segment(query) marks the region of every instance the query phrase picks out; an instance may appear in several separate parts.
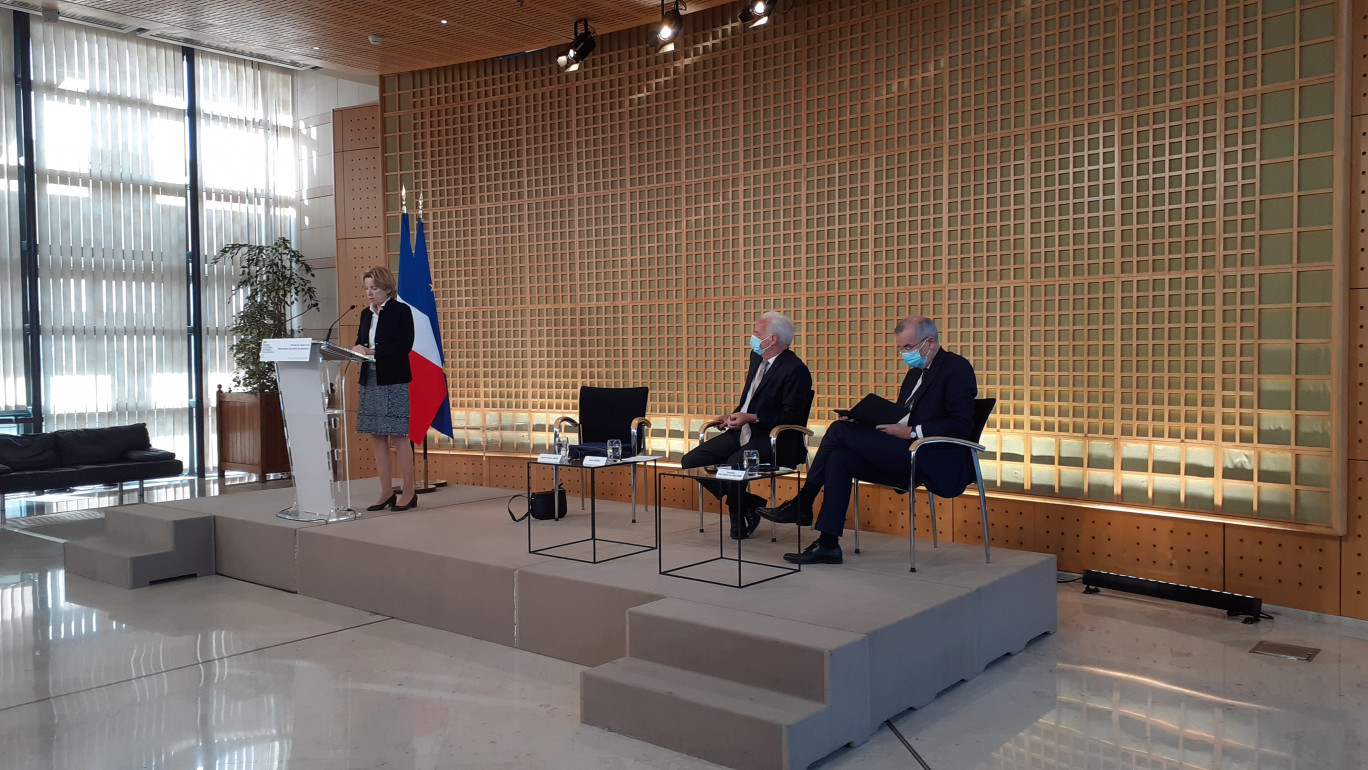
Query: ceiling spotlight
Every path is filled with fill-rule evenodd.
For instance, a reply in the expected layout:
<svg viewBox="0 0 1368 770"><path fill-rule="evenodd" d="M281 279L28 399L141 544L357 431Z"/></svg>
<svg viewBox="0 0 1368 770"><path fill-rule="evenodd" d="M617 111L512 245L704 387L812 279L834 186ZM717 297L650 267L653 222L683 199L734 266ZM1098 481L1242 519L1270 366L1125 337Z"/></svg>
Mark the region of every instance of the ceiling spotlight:
<svg viewBox="0 0 1368 770"><path fill-rule="evenodd" d="M773 3L768 0L748 0L744 9L739 13L738 18L747 28L751 28L766 24L773 9Z"/></svg>
<svg viewBox="0 0 1368 770"><path fill-rule="evenodd" d="M383 38L377 34L370 34L368 38L369 43L373 45L379 45L383 42Z"/></svg>
<svg viewBox="0 0 1368 770"><path fill-rule="evenodd" d="M682 19L681 10L684 6L681 0L674 0L672 8L666 10L666 0L661 0L662 19L657 28L653 43L656 53L667 53L675 50L676 40L682 28Z"/></svg>
<svg viewBox="0 0 1368 770"><path fill-rule="evenodd" d="M578 70L586 58L596 48L596 41L593 33L590 29L587 19L580 19L575 21L573 42L568 50L556 59L561 72L572 72Z"/></svg>
<svg viewBox="0 0 1368 770"><path fill-rule="evenodd" d="M444 19L440 20L440 22L442 25L446 25L448 24L448 20Z"/></svg>

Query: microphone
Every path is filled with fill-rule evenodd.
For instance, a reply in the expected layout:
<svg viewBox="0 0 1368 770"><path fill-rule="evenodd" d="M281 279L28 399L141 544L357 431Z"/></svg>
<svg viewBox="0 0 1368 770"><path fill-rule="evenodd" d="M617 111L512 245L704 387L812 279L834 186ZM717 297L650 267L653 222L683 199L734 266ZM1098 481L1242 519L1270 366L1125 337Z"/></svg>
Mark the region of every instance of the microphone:
<svg viewBox="0 0 1368 770"><path fill-rule="evenodd" d="M331 334L333 330L343 317L344 317L358 306L353 303L349 308L340 315L338 317L330 326L324 340L325 345L330 339Z"/></svg>
<svg viewBox="0 0 1368 770"><path fill-rule="evenodd" d="M302 311L299 313L285 320L287 324L292 321L313 310L319 307L319 302L313 302Z"/></svg>

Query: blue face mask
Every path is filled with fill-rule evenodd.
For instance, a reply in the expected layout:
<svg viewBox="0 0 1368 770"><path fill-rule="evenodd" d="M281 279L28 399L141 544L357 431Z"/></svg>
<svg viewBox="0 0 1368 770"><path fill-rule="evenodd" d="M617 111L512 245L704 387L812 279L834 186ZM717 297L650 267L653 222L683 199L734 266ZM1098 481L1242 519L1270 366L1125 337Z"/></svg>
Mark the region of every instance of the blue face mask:
<svg viewBox="0 0 1368 770"><path fill-rule="evenodd" d="M763 351L767 348L763 348L761 344L761 339L752 334L749 339L749 344L751 351L757 355L763 355Z"/></svg>
<svg viewBox="0 0 1368 770"><path fill-rule="evenodd" d="M903 361L908 367L915 368L919 368L925 363L925 359L919 349L901 353L901 357Z"/></svg>

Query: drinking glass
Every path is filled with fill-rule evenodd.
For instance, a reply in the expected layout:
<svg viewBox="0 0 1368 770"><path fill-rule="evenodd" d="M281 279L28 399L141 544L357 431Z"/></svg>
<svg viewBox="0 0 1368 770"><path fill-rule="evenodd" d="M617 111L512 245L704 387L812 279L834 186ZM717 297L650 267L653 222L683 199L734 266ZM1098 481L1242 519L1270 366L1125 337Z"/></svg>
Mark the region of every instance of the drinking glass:
<svg viewBox="0 0 1368 770"><path fill-rule="evenodd" d="M555 439L555 451L561 457L561 462L565 462L569 457L570 440L566 437L562 436Z"/></svg>
<svg viewBox="0 0 1368 770"><path fill-rule="evenodd" d="M743 469L748 473L756 472L758 465L758 450L743 450Z"/></svg>
<svg viewBox="0 0 1368 770"><path fill-rule="evenodd" d="M607 443L607 458L610 463L619 462L622 458L622 444L620 440L614 439L610 439Z"/></svg>

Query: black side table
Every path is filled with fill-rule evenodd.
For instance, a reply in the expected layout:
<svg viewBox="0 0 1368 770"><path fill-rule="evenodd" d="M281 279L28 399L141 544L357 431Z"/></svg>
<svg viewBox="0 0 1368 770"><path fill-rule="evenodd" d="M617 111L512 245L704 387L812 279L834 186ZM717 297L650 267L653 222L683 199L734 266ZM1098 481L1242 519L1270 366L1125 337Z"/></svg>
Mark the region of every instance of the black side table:
<svg viewBox="0 0 1368 770"><path fill-rule="evenodd" d="M560 519L540 521L528 515L528 553L562 559L597 564L657 549L659 540L658 517L655 544L649 545L615 540L598 536L595 492L597 471L627 466L632 474L632 523L636 524L636 475L638 466L649 464L654 469L659 458L654 456L636 456L603 465L584 465L582 460L561 463L543 462L539 459L528 460L527 469L527 488L530 496L532 487L531 476L533 466L541 465L553 467L553 490L559 487L560 469L588 469L590 484L589 494L590 504L590 537L534 548L532 530L534 524L544 524L548 527L559 525ZM598 551L598 543L609 543L630 548L627 552L601 558ZM562 554L555 551L590 542L590 558Z"/></svg>
<svg viewBox="0 0 1368 770"><path fill-rule="evenodd" d="M728 587L742 588L772 580L801 570L801 565L791 565L787 563L768 563L744 558L742 548L743 540L735 540L735 555L727 554L727 527L719 526L719 547L717 556L668 569L664 567L664 547L662 542L661 509L661 483L664 476L687 478L697 481L714 480L724 484L732 484L735 494L743 493L750 482L761 480L771 480L796 472L791 467L749 472L743 479L729 479L719 478L716 472L701 468L689 468L657 472L656 507L656 522L659 574ZM721 581L684 573L702 566L719 562L734 562L736 566L736 581ZM775 571L770 576L748 581L743 578L743 565L749 565ZM798 527L798 551L802 552L802 528Z"/></svg>

